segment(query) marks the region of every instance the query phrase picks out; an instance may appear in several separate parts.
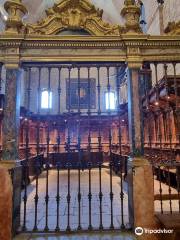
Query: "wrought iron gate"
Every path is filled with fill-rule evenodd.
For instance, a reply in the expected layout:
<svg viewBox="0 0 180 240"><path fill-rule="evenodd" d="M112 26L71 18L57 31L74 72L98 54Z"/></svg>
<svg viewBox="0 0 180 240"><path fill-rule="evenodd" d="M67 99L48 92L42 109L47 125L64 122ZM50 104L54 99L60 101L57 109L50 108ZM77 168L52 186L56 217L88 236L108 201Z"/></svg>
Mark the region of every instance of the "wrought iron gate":
<svg viewBox="0 0 180 240"><path fill-rule="evenodd" d="M178 215L180 212L180 164L179 160L180 152L180 77L179 72L180 66L180 62L145 62L141 74L142 108L143 112L144 132L144 154L151 164L153 168L154 180L154 197L156 214L166 214L166 217L175 213Z"/></svg>
<svg viewBox="0 0 180 240"><path fill-rule="evenodd" d="M127 150L128 138L126 116L126 105L120 95L121 87L125 80L126 67L124 63L100 63L93 64L89 63L67 64L39 64L24 64L25 94L24 107L21 114L21 147L25 148L24 175L22 198L21 214L22 220L22 231L61 231L107 229L125 229L128 218L127 195L124 190L124 180L127 169ZM29 186L30 176L35 178ZM83 210L87 213L83 220ZM72 200L75 213L73 217ZM113 129L116 130L113 136ZM65 211L64 216L61 211Z"/></svg>

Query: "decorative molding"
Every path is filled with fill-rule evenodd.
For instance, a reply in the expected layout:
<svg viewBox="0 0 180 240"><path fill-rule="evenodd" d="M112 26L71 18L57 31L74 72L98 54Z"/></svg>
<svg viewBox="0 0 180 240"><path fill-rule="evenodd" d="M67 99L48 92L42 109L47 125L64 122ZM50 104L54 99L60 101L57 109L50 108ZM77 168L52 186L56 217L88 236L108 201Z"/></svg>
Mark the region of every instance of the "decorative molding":
<svg viewBox="0 0 180 240"><path fill-rule="evenodd" d="M103 21L102 17L103 13L103 10L96 9L95 6L90 3L86 0L64 0L59 3L54 5L53 7L46 10L46 17L40 21L35 24L27 24L26 29L28 34L33 34L54 35L59 33L65 30L84 30L91 35L100 36L112 35L117 36L124 32L124 27L117 25L112 25Z"/></svg>
<svg viewBox="0 0 180 240"><path fill-rule="evenodd" d="M169 22L167 28L166 26L165 33L167 33L169 35L180 35L180 21L178 22Z"/></svg>
<svg viewBox="0 0 180 240"><path fill-rule="evenodd" d="M137 47L128 47L127 50L127 54L130 55L140 55L140 49Z"/></svg>
<svg viewBox="0 0 180 240"><path fill-rule="evenodd" d="M0 49L4 50L3 49L7 47L17 48L24 49L53 49L61 47L63 49L68 49L72 48L81 49L95 49L110 48L116 49L129 47L133 48L152 49L152 56L153 54L153 49L156 48L163 49L164 47L169 48L180 48L180 36L167 36L169 35L158 36L140 35L132 36L124 34L120 38L116 36L109 37L103 38L105 37L87 36L50 36L52 37L46 36L39 36L35 35L27 36L16 38L12 35L12 37L8 37L8 39L6 35L1 35L0 42ZM130 49L131 53L135 52L135 49Z"/></svg>
<svg viewBox="0 0 180 240"><path fill-rule="evenodd" d="M14 35L10 36L5 34L0 37L0 61L10 68L18 68L22 62L42 62L83 61L124 61L129 62L133 67L136 63L138 64L143 61L180 61L180 36L175 36L165 35L161 36L137 35L132 35L122 34L121 37L115 36L108 36L105 38L102 36L62 36L28 35L24 36Z"/></svg>

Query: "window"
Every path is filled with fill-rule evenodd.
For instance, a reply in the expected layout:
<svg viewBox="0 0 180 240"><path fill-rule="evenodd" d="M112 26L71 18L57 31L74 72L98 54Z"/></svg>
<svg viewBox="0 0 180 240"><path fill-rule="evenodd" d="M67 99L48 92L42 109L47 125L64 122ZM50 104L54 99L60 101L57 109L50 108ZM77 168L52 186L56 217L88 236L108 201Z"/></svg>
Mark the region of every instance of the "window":
<svg viewBox="0 0 180 240"><path fill-rule="evenodd" d="M52 108L52 92L51 91L49 92L48 90L44 90L43 92L42 90L41 97L41 108L45 109Z"/></svg>
<svg viewBox="0 0 180 240"><path fill-rule="evenodd" d="M115 102L115 93L113 92L106 92L105 95L105 99L106 109L109 110L115 110L116 105Z"/></svg>

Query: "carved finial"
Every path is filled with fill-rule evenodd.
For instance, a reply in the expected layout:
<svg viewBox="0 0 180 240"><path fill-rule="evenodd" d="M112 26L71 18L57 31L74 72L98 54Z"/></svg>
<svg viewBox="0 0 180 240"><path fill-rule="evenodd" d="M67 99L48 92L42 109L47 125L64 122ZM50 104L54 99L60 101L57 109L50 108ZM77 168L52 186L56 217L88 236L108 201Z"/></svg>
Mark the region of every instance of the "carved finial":
<svg viewBox="0 0 180 240"><path fill-rule="evenodd" d="M25 14L27 14L27 10L25 6L23 5L21 0L10 0L5 2L4 7L8 14L9 15L7 20L6 23L6 28L5 32L9 34L16 34L20 33L23 25L22 19Z"/></svg>
<svg viewBox="0 0 180 240"><path fill-rule="evenodd" d="M125 32L128 33L142 33L142 32L139 21L140 20L140 16L141 12L140 8L136 5L134 0L125 0L124 3L125 6L124 7L121 12L121 14L125 19L126 20L125 27Z"/></svg>

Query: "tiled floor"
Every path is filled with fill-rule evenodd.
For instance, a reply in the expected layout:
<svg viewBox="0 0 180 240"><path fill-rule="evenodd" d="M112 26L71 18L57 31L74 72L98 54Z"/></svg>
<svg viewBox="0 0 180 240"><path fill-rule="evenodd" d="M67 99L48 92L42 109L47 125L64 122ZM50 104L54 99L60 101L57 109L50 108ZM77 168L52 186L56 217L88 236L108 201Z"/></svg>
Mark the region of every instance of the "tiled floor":
<svg viewBox="0 0 180 240"><path fill-rule="evenodd" d="M57 205L56 201L57 183L57 170L49 170L49 200L48 225L50 230L54 230L56 226L56 217ZM105 229L110 227L111 214L110 199L110 180L109 169L102 169L102 187L103 199L102 203L103 225ZM70 176L70 191L71 195L70 212L70 221L71 229L77 229L78 225L78 174L77 170L72 170ZM81 201L81 225L83 229L87 229L89 222L89 203L88 199L89 183L89 178L88 171L81 171L81 192L82 196ZM91 186L92 188L92 224L95 229L99 227L100 220L99 193L99 169L94 169L91 174L92 182ZM65 230L67 226L67 186L68 182L67 175L67 171L61 171L60 174L60 211L59 210L60 218L59 217L61 230ZM120 177L113 174L113 179L112 184L114 196L113 203L113 215L114 227L119 229L121 225L121 213L120 190L121 192L120 183ZM40 175L39 182L39 188L38 195L39 193L38 212L38 229L44 229L45 225L45 211L46 207L45 204L46 182L46 172ZM34 226L34 211L35 181L33 181L29 187L28 185L27 218L26 224L28 229L32 229ZM126 191L124 191L124 219L125 223L128 223L128 197ZM23 204L22 202L21 219L23 221ZM124 189L128 188L124 182ZM23 198L23 192L22 195Z"/></svg>
<svg viewBox="0 0 180 240"><path fill-rule="evenodd" d="M16 240L34 240L32 239L39 240L134 240L136 239L134 235L129 233L96 233L94 234L83 234L65 235L60 235L62 236L54 235L49 235L45 234L41 235L26 235L24 234L17 236L13 239Z"/></svg>

